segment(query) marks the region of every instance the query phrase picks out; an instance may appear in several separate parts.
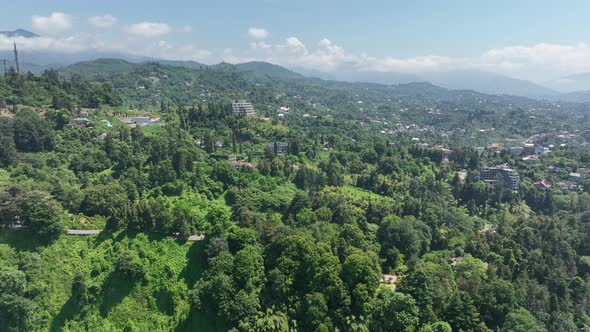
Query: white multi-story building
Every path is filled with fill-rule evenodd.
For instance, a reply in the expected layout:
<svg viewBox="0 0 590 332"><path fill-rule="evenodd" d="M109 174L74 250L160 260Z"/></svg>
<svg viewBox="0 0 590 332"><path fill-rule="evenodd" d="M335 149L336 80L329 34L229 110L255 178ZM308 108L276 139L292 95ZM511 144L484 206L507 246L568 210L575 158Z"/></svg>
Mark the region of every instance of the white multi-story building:
<svg viewBox="0 0 590 332"><path fill-rule="evenodd" d="M256 113L251 103L246 101L234 101L232 104L233 113L238 116L254 116L257 114Z"/></svg>
<svg viewBox="0 0 590 332"><path fill-rule="evenodd" d="M514 191L518 190L520 183L520 177L517 171L512 169L508 167L505 163L504 165L499 165L495 167L482 167L480 170L480 178L481 180L489 183L494 182L500 177L503 181L505 187L510 189Z"/></svg>

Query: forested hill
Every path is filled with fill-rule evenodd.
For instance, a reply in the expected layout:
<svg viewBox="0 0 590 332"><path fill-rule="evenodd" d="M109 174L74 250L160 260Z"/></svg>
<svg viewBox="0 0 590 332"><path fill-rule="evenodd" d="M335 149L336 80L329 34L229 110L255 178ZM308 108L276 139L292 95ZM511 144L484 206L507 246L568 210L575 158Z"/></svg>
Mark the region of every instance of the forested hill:
<svg viewBox="0 0 590 332"><path fill-rule="evenodd" d="M252 74L231 67L193 69L150 63L134 64L108 59L68 67L59 75L51 70L39 76L11 72L0 80L0 331L300 331L403 332L500 331L570 332L590 329L590 163L588 118L561 105L444 89L424 83L391 86ZM257 115L243 116L234 114L229 100L237 98L252 100Z"/></svg>
<svg viewBox="0 0 590 332"><path fill-rule="evenodd" d="M239 73L234 71L215 70L208 67L201 69L191 69L178 66L155 63L132 63L117 59L101 59L92 61L83 62L59 69L63 77L80 76L96 82L110 82L123 97L126 103L133 107L153 109L159 109L162 102L167 102L182 105L188 105L211 102L226 101L233 99L243 99L249 94L256 93L256 86Z"/></svg>
<svg viewBox="0 0 590 332"><path fill-rule="evenodd" d="M71 111L77 107L96 108L103 106L115 106L122 105L123 101L119 94L109 82L105 82L97 83L86 80L78 76L65 80L59 80L58 73L54 70L46 70L43 74L38 76L33 74L19 75L12 69L6 76L0 78L0 109L7 106L24 105L45 108L51 108L55 110L63 109Z"/></svg>
<svg viewBox="0 0 590 332"><path fill-rule="evenodd" d="M289 70L283 67L276 65L264 62L247 62L233 66L237 69L244 72L248 72L252 73L256 75L267 75L274 78L303 78L304 76Z"/></svg>
<svg viewBox="0 0 590 332"><path fill-rule="evenodd" d="M76 74L95 82L110 82L115 86L128 105L146 108L159 109L162 101L185 105L210 102L227 101L233 99L247 99L264 108L269 104L268 96L285 95L289 97L303 98L311 104L321 104L331 108L356 104L359 100L370 103L363 108L376 107L393 103L426 106L434 109L441 103L445 103L448 108L460 109L467 105L483 110L494 111L506 111L512 109L532 109L556 113L585 111L587 107L572 103L558 103L505 95L490 95L468 90L450 90L425 82L389 85L370 83L358 83L331 81L303 76L279 66L262 62L253 62L235 65L225 63L209 66L191 64L184 67L183 62L147 63L133 63L118 59L98 59L68 66L60 69L60 73L67 77Z"/></svg>

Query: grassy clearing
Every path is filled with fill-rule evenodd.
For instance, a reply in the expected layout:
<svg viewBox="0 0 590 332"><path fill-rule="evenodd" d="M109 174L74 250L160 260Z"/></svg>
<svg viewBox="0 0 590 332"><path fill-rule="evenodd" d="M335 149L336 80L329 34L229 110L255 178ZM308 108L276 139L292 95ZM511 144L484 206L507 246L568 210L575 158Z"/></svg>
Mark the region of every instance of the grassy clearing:
<svg viewBox="0 0 590 332"><path fill-rule="evenodd" d="M342 189L345 192L355 197L366 199L368 198L373 199L380 199L387 198L386 196L382 196L380 195L364 189L352 186L343 186Z"/></svg>

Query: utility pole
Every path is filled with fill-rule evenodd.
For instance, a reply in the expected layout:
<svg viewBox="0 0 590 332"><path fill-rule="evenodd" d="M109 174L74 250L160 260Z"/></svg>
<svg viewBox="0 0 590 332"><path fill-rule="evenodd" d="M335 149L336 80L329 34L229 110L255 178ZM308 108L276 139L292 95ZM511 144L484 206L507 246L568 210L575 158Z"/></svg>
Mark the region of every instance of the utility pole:
<svg viewBox="0 0 590 332"><path fill-rule="evenodd" d="M16 70L17 74L20 74L20 69L19 64L18 53L15 41L14 44L14 55L16 66Z"/></svg>
<svg viewBox="0 0 590 332"><path fill-rule="evenodd" d="M7 74L7 61L8 60L4 59L3 60L4 76L8 75Z"/></svg>

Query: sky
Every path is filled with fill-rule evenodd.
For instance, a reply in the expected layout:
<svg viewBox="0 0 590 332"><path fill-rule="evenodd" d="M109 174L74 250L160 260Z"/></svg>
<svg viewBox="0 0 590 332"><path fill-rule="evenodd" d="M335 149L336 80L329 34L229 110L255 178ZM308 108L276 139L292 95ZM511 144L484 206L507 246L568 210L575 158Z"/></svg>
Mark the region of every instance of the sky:
<svg viewBox="0 0 590 332"><path fill-rule="evenodd" d="M590 70L590 1L502 0L487 1L469 0L371 0L359 1L339 0L226 0L206 1L172 0L165 1L133 0L75 1L71 0L34 1L28 0L10 1L0 0L6 3L1 7L11 13L3 15L0 30L28 29L42 36L33 40L17 40L21 49L60 52L121 52L144 56L180 60L192 60L208 64L224 61L234 63L257 60L267 61L292 68L330 73L340 71L415 73L460 70L482 70L540 82ZM0 36L0 50L10 48L13 41Z"/></svg>

